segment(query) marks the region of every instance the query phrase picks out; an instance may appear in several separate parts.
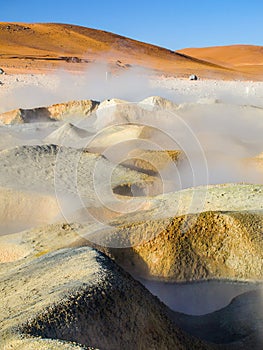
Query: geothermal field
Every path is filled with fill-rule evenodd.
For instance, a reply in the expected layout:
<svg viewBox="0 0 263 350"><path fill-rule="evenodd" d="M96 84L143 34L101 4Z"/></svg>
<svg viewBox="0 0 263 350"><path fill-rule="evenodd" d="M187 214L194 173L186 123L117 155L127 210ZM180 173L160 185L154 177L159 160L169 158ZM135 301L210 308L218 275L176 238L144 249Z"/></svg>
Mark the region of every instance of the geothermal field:
<svg viewBox="0 0 263 350"><path fill-rule="evenodd" d="M263 66L262 47L222 47L209 50L184 50L174 52L109 33L69 25L0 23L1 66L0 86L0 349L97 349L106 350L131 349L192 349L261 350L263 346ZM62 45L68 45L67 53L61 53ZM190 74L196 74L197 80L189 80Z"/></svg>

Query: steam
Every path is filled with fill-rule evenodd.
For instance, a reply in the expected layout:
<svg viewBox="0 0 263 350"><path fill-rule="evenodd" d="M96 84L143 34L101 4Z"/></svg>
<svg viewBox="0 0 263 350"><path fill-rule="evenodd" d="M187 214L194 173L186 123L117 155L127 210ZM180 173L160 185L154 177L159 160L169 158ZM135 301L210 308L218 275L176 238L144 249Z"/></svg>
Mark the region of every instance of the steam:
<svg viewBox="0 0 263 350"><path fill-rule="evenodd" d="M231 301L235 297L248 291L257 290L261 291L262 285L259 284L239 282L221 281L208 281L196 283L188 283L184 284L156 282L156 281L141 280L142 284L162 301L173 310L176 311L191 315L204 315L226 307Z"/></svg>
<svg viewBox="0 0 263 350"><path fill-rule="evenodd" d="M115 72L107 64L99 63L90 65L88 70L82 74L72 74L62 71L49 75L19 77L16 89L8 89L8 82L16 77L7 75L2 78L6 80L6 95L1 94L1 107L3 111L15 108L32 108L71 100L90 99L102 101L114 98L130 101L129 103L105 102L93 116L86 118L75 116L66 121L51 123L42 123L6 126L0 126L1 150L19 145L42 145L52 138L52 143L60 142L59 139L48 137L68 123L72 123L74 131L70 125L64 128L70 135L66 132L62 141L62 145L78 148L85 146L102 154L114 164L124 163L136 149L155 150L181 150L184 155L177 164L172 162L158 171L161 193L202 185L235 182L263 184L262 170L256 162L249 160L263 151L263 112L261 99L263 95L263 84L247 82L199 81L195 82L156 76L154 72L146 71L136 67ZM147 130L145 140L138 140L138 130L128 131L127 123L136 125ZM72 199L64 205L71 216ZM87 132L87 138L78 137L78 132L83 133L81 129ZM150 96L160 96L160 98L143 100ZM123 125L123 130L117 130L115 125ZM159 109L158 104L166 106L165 110ZM117 208L125 205L117 201ZM107 174L110 183L111 173ZM87 208L90 204L85 202Z"/></svg>
<svg viewBox="0 0 263 350"><path fill-rule="evenodd" d="M124 69L115 73L105 63L92 64L84 74L70 74L61 70L50 76L31 76L32 85L28 84L25 77L19 77L16 88L0 92L0 113L17 108L33 108L71 100L90 99L101 101L113 98L126 100L132 103L124 104L125 118L120 118L121 112L117 102L85 120L76 117L63 122L16 125L8 126L0 125L0 149L3 150L17 145L34 144L44 144L46 138L70 121L76 128L71 139L65 134L63 145L76 147L96 145L104 156L113 163L118 164L130 159L135 149L156 150L182 150L184 157L177 163L171 163L161 169L157 169L162 183L162 189L167 192L201 185L240 182L263 184L262 168L252 158L263 152L263 109L262 105L263 83L242 82L190 81L156 77L154 72L145 71L139 68ZM91 200L91 196L86 196L84 205L74 206L75 198L63 193L61 203L56 202L54 193L49 195L20 194L18 189L3 196L1 228L4 234L39 225L69 218L76 221L93 223L94 217L86 210L83 215L82 210L92 206L95 211L98 209ZM219 283L215 282L200 284L193 289L193 285L180 286L144 281L145 286L174 310L196 315L214 311L227 305L233 297L251 288L251 286ZM127 132L126 137L120 136L120 129L116 130L116 124L126 126L131 123L147 129L145 140L138 140L138 130ZM150 96L160 96L173 102L166 111L159 110L155 104L137 103ZM117 201L116 207L108 207L111 211L128 212L129 204ZM88 131L89 137L78 139L78 132L82 129ZM104 215L108 218L102 202L98 215ZM103 187L100 195L107 197ZM21 178L19 184L25 171L17 173ZM98 172L104 176L103 169L99 168ZM2 79L14 79L5 75ZM84 181L88 171L84 171ZM109 182L112 174L109 171ZM64 171L64 163L60 168ZM7 214L12 210L12 215ZM89 134L93 129L93 135ZM115 131L116 137L112 136Z"/></svg>
<svg viewBox="0 0 263 350"><path fill-rule="evenodd" d="M19 76L18 81L13 79L14 88L2 94L0 112L2 113L12 109L21 108L32 108L72 100L91 99L101 101L112 98L126 99L130 101L138 101L152 94L161 94L163 87L152 87L151 85L149 72L141 68L134 68L117 73L111 73L111 68L105 63L92 64L85 72L72 74L62 70L59 70L55 73L47 76L43 75L32 75L27 77ZM31 84L27 82L27 79L31 80Z"/></svg>
<svg viewBox="0 0 263 350"><path fill-rule="evenodd" d="M263 142L262 138L263 126L263 109L261 108L263 92L263 84L247 82L200 81L194 82L180 80L176 81L165 77L156 77L153 72L134 67L113 73L108 65L103 63L96 63L90 65L86 72L82 74L71 74L61 70L50 76L40 76L35 84L36 76L32 76L33 85L26 84L11 91L1 100L1 110L6 110L19 107L28 108L77 99L92 99L101 101L113 98L123 99L132 102L137 102L154 95L166 98L176 103L180 102L180 106L169 114L153 116L152 121L155 128L169 133L172 142L169 147L180 147L187 152L187 159L181 163L180 176L183 187L206 184L208 179L197 176L203 165L196 164L201 150L207 162L209 178L208 182L211 184L231 182L241 182L262 183L262 172L253 162L248 165L245 160L255 156L263 151ZM164 149L168 147L155 134L152 144ZM24 138L34 139L35 135L25 125L23 134ZM191 173L193 164L195 169L198 181L194 183L188 180L193 177ZM14 130L8 130L9 136L20 137ZM144 115L136 121L140 124L145 124ZM195 137L190 137L186 129L190 129ZM47 136L47 128L42 132ZM197 142L201 144L197 151ZM181 125L183 120L187 126ZM5 133L2 128L1 134ZM18 78L23 81L27 79Z"/></svg>

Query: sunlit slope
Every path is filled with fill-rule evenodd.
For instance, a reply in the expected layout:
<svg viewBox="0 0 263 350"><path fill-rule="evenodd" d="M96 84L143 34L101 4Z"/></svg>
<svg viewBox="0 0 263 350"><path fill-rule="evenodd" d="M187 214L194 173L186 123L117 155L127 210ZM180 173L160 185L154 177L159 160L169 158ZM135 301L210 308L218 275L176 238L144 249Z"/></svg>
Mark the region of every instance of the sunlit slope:
<svg viewBox="0 0 263 350"><path fill-rule="evenodd" d="M61 24L52 24L48 23L42 24L8 23L2 22L0 25L0 44L1 48L0 63L2 66L10 71L34 71L54 69L61 67L70 70L80 71L93 61L105 61L111 64L113 69L128 69L130 65L142 67L163 73L167 73L187 77L189 74L194 73L207 78L213 77L230 78L237 75L242 77L242 74L216 64L185 56L179 53L156 46L130 39L122 36L107 32L73 25Z"/></svg>
<svg viewBox="0 0 263 350"><path fill-rule="evenodd" d="M216 64L245 72L249 72L256 75L260 75L262 79L263 71L263 46L247 45L232 45L230 46L220 46L201 48L189 48L177 51L180 53L202 60Z"/></svg>

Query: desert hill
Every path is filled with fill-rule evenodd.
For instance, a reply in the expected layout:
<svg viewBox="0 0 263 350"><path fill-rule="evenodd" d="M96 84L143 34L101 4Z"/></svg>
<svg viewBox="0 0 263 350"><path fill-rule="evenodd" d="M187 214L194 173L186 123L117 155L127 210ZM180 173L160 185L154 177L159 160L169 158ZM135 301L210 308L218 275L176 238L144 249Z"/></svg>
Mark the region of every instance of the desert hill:
<svg viewBox="0 0 263 350"><path fill-rule="evenodd" d="M0 64L7 72L32 72L47 71L62 68L73 71L81 71L87 68L88 64L95 61L103 61L110 64L112 70L129 68L131 65L145 68L151 72L188 77L192 72L204 78L223 78L230 79L235 78L257 79L254 71L248 73L238 69L228 68L226 62L222 65L212 62L207 62L199 58L191 57L180 52L175 52L167 49L130 39L119 35L103 31L74 25L49 23L41 24L9 23L1 22L0 27L0 43L1 47Z"/></svg>
<svg viewBox="0 0 263 350"><path fill-rule="evenodd" d="M191 48L183 49L176 52L189 56L215 64L234 69L237 69L246 72L258 72L258 74L263 74L263 46L247 45L232 45L230 46L220 46L201 48Z"/></svg>

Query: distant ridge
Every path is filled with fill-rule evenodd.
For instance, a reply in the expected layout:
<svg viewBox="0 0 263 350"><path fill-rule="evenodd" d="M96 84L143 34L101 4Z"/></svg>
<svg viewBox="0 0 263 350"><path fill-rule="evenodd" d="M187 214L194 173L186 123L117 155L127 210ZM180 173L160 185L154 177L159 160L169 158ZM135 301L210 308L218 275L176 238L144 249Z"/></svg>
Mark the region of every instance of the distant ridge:
<svg viewBox="0 0 263 350"><path fill-rule="evenodd" d="M187 77L191 74L196 74L202 78L243 79L260 79L258 70L248 69L240 65L235 65L227 59L232 56L227 52L232 52L230 47L223 47L219 62L203 55L196 54L197 51L188 51L197 49L187 49L176 52L153 45L141 42L108 32L69 24L40 23L36 24L0 22L0 44L1 48L0 59L0 65L8 72L35 72L52 71L61 68L71 71L80 72L86 69L90 63L103 61L110 65L112 71L127 69L132 66L145 68L147 72L183 77ZM250 57L251 67L257 64L257 60L253 63L254 52L250 46L246 46L245 55Z"/></svg>
<svg viewBox="0 0 263 350"><path fill-rule="evenodd" d="M263 76L263 46L249 45L231 45L229 46L219 46L200 48L188 48L177 51L178 53L189 56L196 59L231 68L236 69L243 71L247 73L253 73Z"/></svg>

